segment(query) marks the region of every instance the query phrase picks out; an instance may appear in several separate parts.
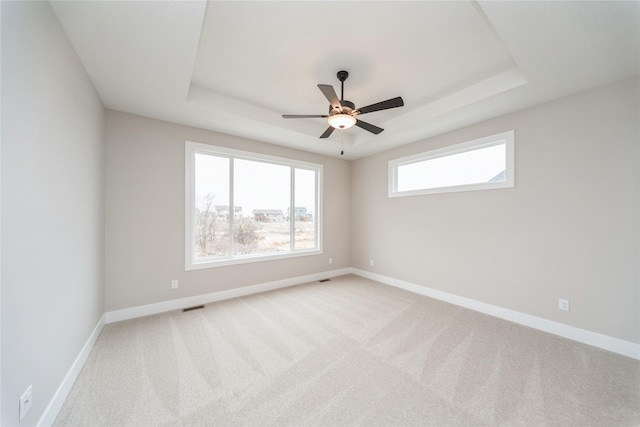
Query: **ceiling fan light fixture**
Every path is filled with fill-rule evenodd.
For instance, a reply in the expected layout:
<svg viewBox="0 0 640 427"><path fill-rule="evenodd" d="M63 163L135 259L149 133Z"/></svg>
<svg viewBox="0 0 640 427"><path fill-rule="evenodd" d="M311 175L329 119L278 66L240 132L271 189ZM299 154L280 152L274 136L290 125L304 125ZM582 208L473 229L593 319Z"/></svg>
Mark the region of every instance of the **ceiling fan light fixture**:
<svg viewBox="0 0 640 427"><path fill-rule="evenodd" d="M356 124L356 118L350 115L346 114L336 114L329 117L328 120L329 125L337 129L348 129Z"/></svg>
<svg viewBox="0 0 640 427"><path fill-rule="evenodd" d="M335 129L348 129L355 125L363 129L376 135L382 132L384 129L358 119L355 117L368 113L404 106L404 102L401 97L397 97L356 109L354 103L344 99L344 82L348 76L348 71L339 71L337 74L338 79L341 83L341 98L339 99L332 85L322 84L317 85L322 93L329 102L329 110L328 115L295 115L283 114L282 117L286 119L291 118L327 118L329 126L319 138L323 139L327 138L332 134Z"/></svg>

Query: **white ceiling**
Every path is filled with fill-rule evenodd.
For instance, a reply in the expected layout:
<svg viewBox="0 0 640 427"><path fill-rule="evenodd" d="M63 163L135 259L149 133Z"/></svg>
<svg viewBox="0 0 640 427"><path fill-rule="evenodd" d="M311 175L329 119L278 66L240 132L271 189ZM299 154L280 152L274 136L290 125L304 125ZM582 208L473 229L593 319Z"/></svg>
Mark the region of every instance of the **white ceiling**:
<svg viewBox="0 0 640 427"><path fill-rule="evenodd" d="M339 157L342 145L347 159L359 158L547 101L640 74L640 2L490 1L299 1L52 1L52 6L107 108ZM340 96L340 85L335 73L344 69L350 73L344 89L345 97L360 107L398 96L404 99L405 107L370 113L359 118L386 129L377 136L357 127L333 133L329 139L318 139L327 127L326 119L282 119L281 114L327 114L329 105L316 84L332 84Z"/></svg>

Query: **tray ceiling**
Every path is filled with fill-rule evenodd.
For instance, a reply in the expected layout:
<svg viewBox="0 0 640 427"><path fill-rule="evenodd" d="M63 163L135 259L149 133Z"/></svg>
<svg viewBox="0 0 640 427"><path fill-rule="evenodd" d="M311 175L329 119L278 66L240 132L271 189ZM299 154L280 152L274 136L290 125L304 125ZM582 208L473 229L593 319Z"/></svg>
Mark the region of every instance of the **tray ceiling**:
<svg viewBox="0 0 640 427"><path fill-rule="evenodd" d="M640 2L496 2L456 1L369 2L353 1L294 2L250 1L129 2L107 1L77 2L53 1L54 10L107 108L338 157L344 145L346 158L355 159L544 102L638 75L640 60ZM357 127L335 132L326 141L318 138L328 125L324 119L282 119L281 114L327 114L328 104L316 84L331 84L340 94L336 72L343 69L351 73L345 84L345 98L361 106L402 95L405 107L367 114L365 120L386 130L377 136Z"/></svg>

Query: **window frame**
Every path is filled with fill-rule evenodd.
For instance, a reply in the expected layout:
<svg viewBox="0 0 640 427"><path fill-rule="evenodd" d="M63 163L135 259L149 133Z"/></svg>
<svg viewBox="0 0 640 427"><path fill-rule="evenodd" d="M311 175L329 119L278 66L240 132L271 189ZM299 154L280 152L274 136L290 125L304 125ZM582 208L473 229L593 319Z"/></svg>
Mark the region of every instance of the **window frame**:
<svg viewBox="0 0 640 427"><path fill-rule="evenodd" d="M190 141L185 141L185 267L185 271L195 270L241 264L322 254L322 221L323 213L322 209L323 165L287 158L252 152ZM234 182L234 176L233 159L239 159L286 166L291 167L290 200L295 204L295 169L302 169L316 171L316 205L314 214L314 222L316 241L315 248L311 249L290 250L286 252L282 252L263 254L233 255L232 250L228 257L198 261L194 259L195 240L194 227L196 218L195 199L195 160L196 154L212 155L231 159L229 171L230 211L235 206L233 202ZM290 226L291 247L295 246L295 221L290 221Z"/></svg>
<svg viewBox="0 0 640 427"><path fill-rule="evenodd" d="M456 192L510 188L515 186L515 134L514 130L504 132L476 139L469 141L392 160L388 161L388 198L420 195L436 194ZM408 165L428 160L444 157L490 147L505 144L505 181L478 183L402 191L398 191L398 168Z"/></svg>

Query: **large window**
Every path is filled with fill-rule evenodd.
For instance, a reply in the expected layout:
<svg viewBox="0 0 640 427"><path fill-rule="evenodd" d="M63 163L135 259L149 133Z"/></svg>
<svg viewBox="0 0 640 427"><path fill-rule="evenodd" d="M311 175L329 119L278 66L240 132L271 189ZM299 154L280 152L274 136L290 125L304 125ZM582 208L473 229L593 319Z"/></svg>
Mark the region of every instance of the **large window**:
<svg viewBox="0 0 640 427"><path fill-rule="evenodd" d="M186 242L185 267L189 270L271 259L320 253L321 195L322 165L314 164L186 141Z"/></svg>
<svg viewBox="0 0 640 427"><path fill-rule="evenodd" d="M389 166L389 197L408 196L424 194L514 187L514 131L508 131L503 133L482 138L448 147L390 161Z"/></svg>

